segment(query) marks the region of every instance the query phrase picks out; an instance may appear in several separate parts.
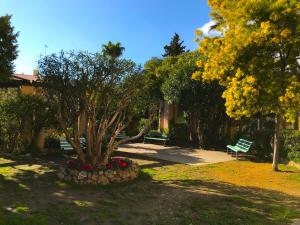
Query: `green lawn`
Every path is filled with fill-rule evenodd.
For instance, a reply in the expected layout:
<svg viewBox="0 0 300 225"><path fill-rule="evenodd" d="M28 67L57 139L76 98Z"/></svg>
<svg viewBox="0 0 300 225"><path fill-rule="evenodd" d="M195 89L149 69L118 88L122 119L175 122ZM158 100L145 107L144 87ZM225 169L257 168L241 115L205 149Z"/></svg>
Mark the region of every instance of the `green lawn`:
<svg viewBox="0 0 300 225"><path fill-rule="evenodd" d="M221 224L250 224L291 224L294 218L300 218L300 173L297 169L281 166L282 172L274 173L270 170L271 165L266 163L256 163L244 161L236 161L198 167L177 164L169 165L158 162L151 162L143 167L139 179L130 183L105 186L84 186L68 184L57 179L55 175L56 165L43 161L39 162L29 161L22 162L0 158L0 225L37 225L41 224L58 225L75 225L79 224L92 225L106 224L131 225L165 225L170 224L174 225Z"/></svg>

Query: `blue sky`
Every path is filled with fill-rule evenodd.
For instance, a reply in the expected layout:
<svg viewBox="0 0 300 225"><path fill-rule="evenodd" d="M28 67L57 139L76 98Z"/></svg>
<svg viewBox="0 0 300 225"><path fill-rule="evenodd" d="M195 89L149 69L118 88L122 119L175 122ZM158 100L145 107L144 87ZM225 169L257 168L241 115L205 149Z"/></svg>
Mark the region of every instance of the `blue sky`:
<svg viewBox="0 0 300 225"><path fill-rule="evenodd" d="M0 15L13 14L12 23L16 31L21 32L18 39L19 49L19 56L15 63L16 65L16 72L20 73L31 74L33 69L37 66L37 61L41 55L60 51L61 49L68 50L87 50L93 52L101 50L101 45L109 41L120 41L125 48L124 58L129 58L138 63L143 64L147 60L154 56L160 56L163 52L163 46L169 43L175 31L180 35L188 49L192 50L196 48L194 41L194 30L201 27L207 30L207 24L211 24L209 16L209 8L206 0L0 0ZM46 44L49 48L44 48Z"/></svg>

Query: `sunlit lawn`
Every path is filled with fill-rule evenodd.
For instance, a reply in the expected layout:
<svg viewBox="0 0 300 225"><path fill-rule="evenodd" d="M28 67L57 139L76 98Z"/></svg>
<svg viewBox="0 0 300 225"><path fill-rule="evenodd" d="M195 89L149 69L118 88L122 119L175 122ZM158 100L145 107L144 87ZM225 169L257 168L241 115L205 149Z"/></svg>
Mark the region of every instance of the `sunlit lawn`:
<svg viewBox="0 0 300 225"><path fill-rule="evenodd" d="M293 168L289 168L281 165L281 172L275 173L271 171L271 165L267 163L257 163L245 161L235 161L199 167L178 164L168 165L157 162L151 163L143 167L141 174L138 180L125 184L119 184L107 186L83 186L67 184L58 180L55 175L55 165L44 162L17 162L0 158L0 225L32 225L47 224L51 225L66 224L73 225L82 224L89 225L110 224L127 225L154 224L159 225L176 224L180 225L213 224L291 224L294 218L300 218L300 171Z"/></svg>

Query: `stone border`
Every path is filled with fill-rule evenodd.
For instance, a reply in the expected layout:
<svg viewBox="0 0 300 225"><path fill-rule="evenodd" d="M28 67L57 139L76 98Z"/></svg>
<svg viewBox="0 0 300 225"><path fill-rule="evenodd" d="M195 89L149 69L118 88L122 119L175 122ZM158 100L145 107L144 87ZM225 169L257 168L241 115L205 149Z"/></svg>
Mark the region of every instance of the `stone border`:
<svg viewBox="0 0 300 225"><path fill-rule="evenodd" d="M288 166L292 166L297 168L300 169L300 163L297 163L293 161L289 161Z"/></svg>
<svg viewBox="0 0 300 225"><path fill-rule="evenodd" d="M106 185L112 183L119 183L129 181L135 179L139 174L139 167L137 163L132 162L127 168L123 169L111 170L113 169L106 169L95 171L82 171L61 166L58 171L57 175L60 179L64 181L73 182L79 184L97 184Z"/></svg>

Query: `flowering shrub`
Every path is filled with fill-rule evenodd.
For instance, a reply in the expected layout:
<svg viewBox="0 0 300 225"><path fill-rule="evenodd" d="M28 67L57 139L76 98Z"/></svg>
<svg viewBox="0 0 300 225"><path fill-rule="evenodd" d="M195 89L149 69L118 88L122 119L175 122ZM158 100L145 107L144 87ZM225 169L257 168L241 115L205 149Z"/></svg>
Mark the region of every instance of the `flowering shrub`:
<svg viewBox="0 0 300 225"><path fill-rule="evenodd" d="M127 167L127 163L125 162L120 162L119 164L120 168L122 168Z"/></svg>
<svg viewBox="0 0 300 225"><path fill-rule="evenodd" d="M113 168L113 164L112 163L108 163L106 166L107 169L112 169Z"/></svg>
<svg viewBox="0 0 300 225"><path fill-rule="evenodd" d="M80 165L80 170L87 171L89 171L93 169L94 168L90 165L86 164L87 165Z"/></svg>
<svg viewBox="0 0 300 225"><path fill-rule="evenodd" d="M76 169L78 165L78 162L75 160L68 160L66 164L67 164L67 167L72 169Z"/></svg>
<svg viewBox="0 0 300 225"><path fill-rule="evenodd" d="M116 157L112 159L114 161L118 163L120 163L122 160L122 158L118 157Z"/></svg>
<svg viewBox="0 0 300 225"><path fill-rule="evenodd" d="M66 162L68 168L73 169L81 170L85 171L89 171L93 169L93 167L92 166L87 164L85 165L82 164L81 166L80 163L78 160L68 160L67 163Z"/></svg>
<svg viewBox="0 0 300 225"><path fill-rule="evenodd" d="M131 161L125 158L117 157L115 157L110 160L110 161L106 166L107 169L125 169L130 165Z"/></svg>
<svg viewBox="0 0 300 225"><path fill-rule="evenodd" d="M110 159L109 164L108 162L105 166L97 165L94 167L88 164L79 164L81 163L77 160L68 160L66 163L68 168L73 169L85 171L97 170L101 170L105 169L110 170L122 169L122 170L127 168L128 167L132 164L131 160L127 159L128 158L115 157Z"/></svg>

